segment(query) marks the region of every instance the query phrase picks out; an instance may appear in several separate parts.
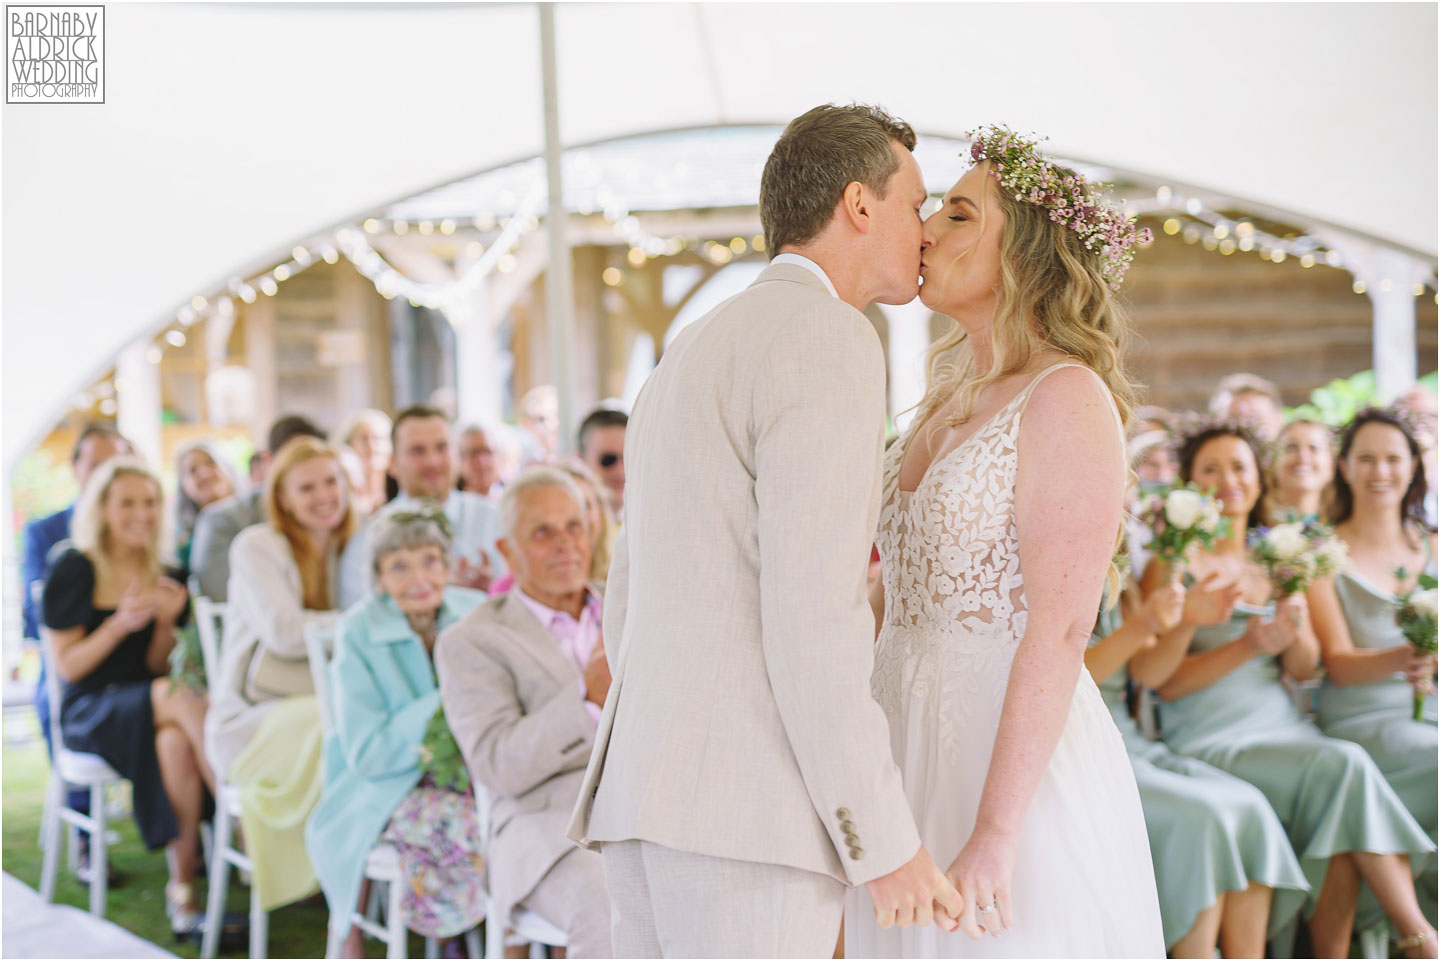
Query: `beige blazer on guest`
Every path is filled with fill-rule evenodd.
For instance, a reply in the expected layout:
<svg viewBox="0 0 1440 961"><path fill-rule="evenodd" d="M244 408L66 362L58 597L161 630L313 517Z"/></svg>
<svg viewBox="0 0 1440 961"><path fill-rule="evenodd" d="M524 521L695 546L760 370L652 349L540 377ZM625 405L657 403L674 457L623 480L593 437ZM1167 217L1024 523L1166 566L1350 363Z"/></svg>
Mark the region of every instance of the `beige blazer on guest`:
<svg viewBox="0 0 1440 961"><path fill-rule="evenodd" d="M637 399L626 437L626 514L609 577L604 632L614 677L569 835L581 844L637 839L696 854L797 867L857 885L888 873L912 858L921 845L891 751L887 722L870 693L875 623L864 588L879 509L885 409L885 374L881 344L867 318L827 292L819 278L800 265L770 265L751 286L686 329L668 350Z"/></svg>
<svg viewBox="0 0 1440 961"><path fill-rule="evenodd" d="M498 899L502 918L532 891L557 860L574 849L564 834L594 738L594 725L584 708L582 676L571 657L513 593L491 599L442 633L437 640L435 662L445 716L473 778L490 792L492 800L491 833L487 867L491 893Z"/></svg>

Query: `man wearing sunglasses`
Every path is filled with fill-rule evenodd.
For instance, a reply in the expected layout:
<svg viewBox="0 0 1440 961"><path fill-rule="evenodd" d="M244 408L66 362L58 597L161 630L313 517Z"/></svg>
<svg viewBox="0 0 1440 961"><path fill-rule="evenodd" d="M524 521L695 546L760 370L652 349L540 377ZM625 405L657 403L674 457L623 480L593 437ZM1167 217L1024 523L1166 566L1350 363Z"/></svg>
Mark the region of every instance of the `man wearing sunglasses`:
<svg viewBox="0 0 1440 961"><path fill-rule="evenodd" d="M628 416L622 411L602 407L594 410L584 418L579 429L579 450L584 463L605 483L611 509L618 518L622 514L625 482L624 445Z"/></svg>

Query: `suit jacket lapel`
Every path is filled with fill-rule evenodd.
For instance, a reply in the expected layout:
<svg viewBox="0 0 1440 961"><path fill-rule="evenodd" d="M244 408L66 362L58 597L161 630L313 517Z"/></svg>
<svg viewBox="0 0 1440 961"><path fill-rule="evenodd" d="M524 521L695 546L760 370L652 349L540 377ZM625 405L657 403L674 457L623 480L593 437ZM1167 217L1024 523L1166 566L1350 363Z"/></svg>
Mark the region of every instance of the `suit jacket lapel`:
<svg viewBox="0 0 1440 961"><path fill-rule="evenodd" d="M572 683L580 677L578 669L545 627L541 625L527 607L512 595L507 595L498 610L499 620L514 632L519 647L535 660L538 664L559 681Z"/></svg>

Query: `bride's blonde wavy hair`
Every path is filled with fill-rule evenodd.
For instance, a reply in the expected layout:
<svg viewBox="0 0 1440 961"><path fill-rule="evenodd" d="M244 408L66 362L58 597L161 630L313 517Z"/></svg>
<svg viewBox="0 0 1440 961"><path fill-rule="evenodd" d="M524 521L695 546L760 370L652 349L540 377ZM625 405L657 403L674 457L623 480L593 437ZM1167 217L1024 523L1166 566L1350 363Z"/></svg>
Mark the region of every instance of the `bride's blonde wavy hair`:
<svg viewBox="0 0 1440 961"><path fill-rule="evenodd" d="M1005 217L1000 240L1000 273L991 340L993 363L988 371L976 372L968 333L957 324L933 343L926 354L927 390L917 409L916 423L924 423L954 398L957 410L927 426L930 431L962 424L972 416L978 395L989 385L1024 368L1038 351L1050 347L1078 359L1097 373L1114 399L1123 428L1128 429L1136 404L1135 386L1124 369L1123 358L1133 333L1129 314L1103 277L1101 255L1086 247L1074 229L1052 221L1046 208L1004 194L986 168L985 182L991 186L980 197L980 233L982 237L988 208L996 198ZM1112 561L1106 582L1108 604L1118 597L1122 577ZM1117 552L1125 537L1122 523L1116 537ZM1056 165L1061 176L1074 175L1074 171ZM1138 478L1130 470L1127 486L1133 486Z"/></svg>

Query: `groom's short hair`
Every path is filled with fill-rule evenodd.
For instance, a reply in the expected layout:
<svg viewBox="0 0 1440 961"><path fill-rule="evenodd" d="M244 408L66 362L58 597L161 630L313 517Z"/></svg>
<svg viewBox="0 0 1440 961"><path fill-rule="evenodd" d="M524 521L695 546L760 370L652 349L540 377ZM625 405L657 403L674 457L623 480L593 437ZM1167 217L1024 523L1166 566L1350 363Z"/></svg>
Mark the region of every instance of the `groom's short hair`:
<svg viewBox="0 0 1440 961"><path fill-rule="evenodd" d="M917 138L911 126L875 106L854 103L843 107L825 103L790 121L771 152L763 171L760 192L760 214L769 256L773 258L784 245L803 245L818 236L830 222L837 203L850 183L858 181L883 198L898 164L890 146L893 140L913 152Z"/></svg>

